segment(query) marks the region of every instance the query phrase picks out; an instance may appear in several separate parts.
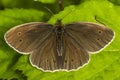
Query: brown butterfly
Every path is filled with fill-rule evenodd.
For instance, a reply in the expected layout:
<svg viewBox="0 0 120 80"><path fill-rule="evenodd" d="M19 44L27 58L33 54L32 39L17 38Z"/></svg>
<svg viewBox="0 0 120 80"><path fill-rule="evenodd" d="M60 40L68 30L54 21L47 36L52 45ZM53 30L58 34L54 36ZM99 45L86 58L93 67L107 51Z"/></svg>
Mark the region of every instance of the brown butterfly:
<svg viewBox="0 0 120 80"><path fill-rule="evenodd" d="M33 22L20 25L17 26L7 31L4 37L9 46L10 46L17 51L22 54L26 54L29 53L30 55L30 63L34 66L44 71L48 71L65 70L69 71L78 69L80 67L86 64L89 60L89 56L90 52L95 52L100 50L105 47L108 43L110 43L113 38L114 34L114 32L110 29L102 25L97 24L88 22L77 22L64 25L62 25L61 20L58 20L56 24L55 25L47 24L49 23L37 22Z"/></svg>

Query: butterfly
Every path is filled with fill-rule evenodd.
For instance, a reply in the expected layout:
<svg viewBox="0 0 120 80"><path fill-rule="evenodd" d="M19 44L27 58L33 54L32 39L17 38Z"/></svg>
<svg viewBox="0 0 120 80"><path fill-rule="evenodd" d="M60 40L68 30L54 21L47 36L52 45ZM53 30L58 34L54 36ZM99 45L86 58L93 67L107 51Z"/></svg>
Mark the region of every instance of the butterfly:
<svg viewBox="0 0 120 80"><path fill-rule="evenodd" d="M111 42L114 36L114 34L113 30L103 25L98 24L90 22L75 22L64 25L62 24L61 20L58 20L55 25L50 24L42 22L32 22L23 24L12 28L5 33L4 37L7 44L11 47L18 52L22 54L30 54L30 57L29 57L31 65L41 70L46 71L67 70L66 71L76 70L88 63L90 56L89 58L90 53L99 51L100 50L104 48L107 44Z"/></svg>

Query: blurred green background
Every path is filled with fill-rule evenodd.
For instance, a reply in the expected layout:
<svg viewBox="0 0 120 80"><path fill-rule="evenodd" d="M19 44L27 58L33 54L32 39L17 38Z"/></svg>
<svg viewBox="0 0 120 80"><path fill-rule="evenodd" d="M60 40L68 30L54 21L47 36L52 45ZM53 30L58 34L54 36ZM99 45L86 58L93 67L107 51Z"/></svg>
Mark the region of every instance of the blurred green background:
<svg viewBox="0 0 120 80"><path fill-rule="evenodd" d="M0 80L120 80L120 46L119 48L120 42L120 0L64 0L63 2L64 10L62 11L59 10L58 4L57 0L0 0ZM29 55L23 55L19 54L8 46L5 42L4 37L5 32L11 28L17 25L29 22L33 22L37 21L42 22L47 22L54 25L57 20L58 19L62 19L62 23L65 24L72 22L76 22L80 21L81 22L91 22L100 23L95 20L95 15L97 19L98 20L104 24L112 29L115 33L115 37L112 43L108 46L102 51L97 54L91 54L90 56L90 60L89 64L78 70L69 72L61 71L52 73L48 72L43 72L31 66L30 62L29 61ZM49 12L45 7L49 8L54 14L54 15Z"/></svg>

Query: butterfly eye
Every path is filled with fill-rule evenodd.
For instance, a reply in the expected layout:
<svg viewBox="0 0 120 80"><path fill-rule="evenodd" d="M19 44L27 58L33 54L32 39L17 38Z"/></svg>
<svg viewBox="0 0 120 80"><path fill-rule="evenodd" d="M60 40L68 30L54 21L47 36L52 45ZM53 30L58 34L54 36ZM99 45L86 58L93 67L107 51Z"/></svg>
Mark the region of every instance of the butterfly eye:
<svg viewBox="0 0 120 80"><path fill-rule="evenodd" d="M98 33L101 34L102 32L103 31L99 30Z"/></svg>
<svg viewBox="0 0 120 80"><path fill-rule="evenodd" d="M101 38L97 38L98 42L100 39Z"/></svg>
<svg viewBox="0 0 120 80"><path fill-rule="evenodd" d="M67 63L67 60L65 60L65 63Z"/></svg>
<svg viewBox="0 0 120 80"><path fill-rule="evenodd" d="M19 42L22 42L24 40L20 39Z"/></svg>
<svg viewBox="0 0 120 80"><path fill-rule="evenodd" d="M72 59L71 61L73 62L75 60Z"/></svg>
<svg viewBox="0 0 120 80"><path fill-rule="evenodd" d="M17 35L20 36L21 36L21 32L18 32Z"/></svg>

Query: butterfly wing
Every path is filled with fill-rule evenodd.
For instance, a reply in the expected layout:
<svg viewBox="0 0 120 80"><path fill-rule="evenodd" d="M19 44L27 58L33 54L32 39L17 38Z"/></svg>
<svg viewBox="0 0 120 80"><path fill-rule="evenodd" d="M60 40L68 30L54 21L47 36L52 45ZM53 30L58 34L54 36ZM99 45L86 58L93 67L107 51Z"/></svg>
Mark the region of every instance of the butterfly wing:
<svg viewBox="0 0 120 80"><path fill-rule="evenodd" d="M10 46L17 51L23 54L26 53L31 52L49 37L47 36L50 36L52 31L53 26L49 24L45 23L37 22L31 22L33 23L28 23L17 26L13 28L6 32L5 36L4 37L6 41L9 45Z"/></svg>
<svg viewBox="0 0 120 80"><path fill-rule="evenodd" d="M55 36L50 36L50 38L45 40L43 43L30 54L30 60L31 64L39 69L43 70L44 71L53 71L59 69L57 61L57 58L56 53L57 55L55 48L56 50L55 46L56 48L56 41Z"/></svg>
<svg viewBox="0 0 120 80"><path fill-rule="evenodd" d="M30 54L30 60L31 64L39 69L43 70L44 71L54 71L62 69L65 70L71 70L76 69L88 62L89 58L89 56L88 52L74 41L71 37L67 36L63 36L63 44L64 42L63 46L64 50L63 48L64 52L63 50L64 53L60 56L58 54L56 50L56 40L55 36L51 36L49 39L45 40L45 42L43 43Z"/></svg>
<svg viewBox="0 0 120 80"><path fill-rule="evenodd" d="M89 59L89 55L86 49L77 43L74 39L74 38L71 37L67 35L66 36L65 35L63 39L64 41L64 49L65 47L64 51L65 49L64 54L62 57L63 57L61 61L62 61L62 64L61 69L64 69L69 71L70 70L75 70L84 65L87 63L88 63Z"/></svg>
<svg viewBox="0 0 120 80"><path fill-rule="evenodd" d="M77 23L68 24L65 26L67 34L76 40L78 44L85 48L87 51L91 52L95 52L101 49L110 42L111 42L112 38L113 40L114 32L110 29L108 28L103 25L99 25L94 23L82 22L81 23L79 22Z"/></svg>

